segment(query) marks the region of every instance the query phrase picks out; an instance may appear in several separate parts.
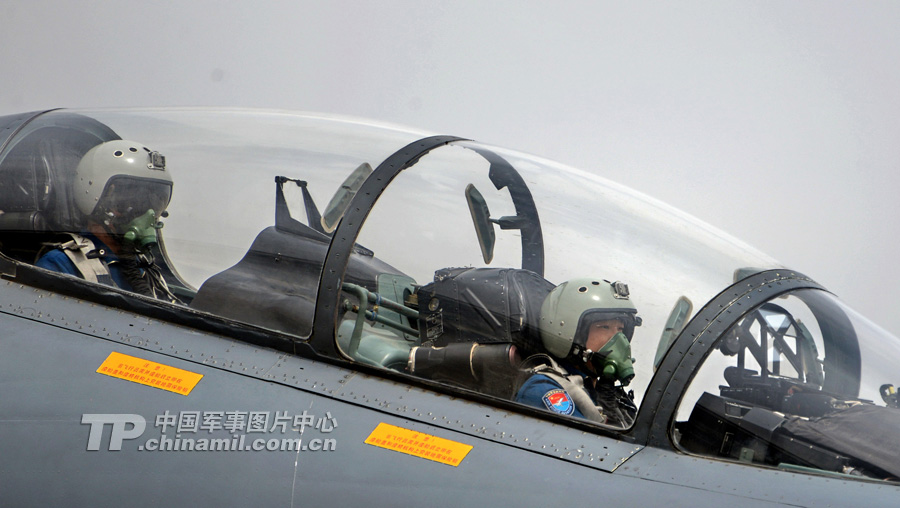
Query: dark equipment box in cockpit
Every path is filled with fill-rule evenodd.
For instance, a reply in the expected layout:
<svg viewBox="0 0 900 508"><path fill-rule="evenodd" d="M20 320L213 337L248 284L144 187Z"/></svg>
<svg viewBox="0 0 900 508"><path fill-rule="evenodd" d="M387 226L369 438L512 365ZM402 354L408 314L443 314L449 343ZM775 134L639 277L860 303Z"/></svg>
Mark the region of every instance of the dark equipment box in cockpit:
<svg viewBox="0 0 900 508"><path fill-rule="evenodd" d="M423 342L431 342L438 347L460 342L497 343L512 343L527 354L540 350L539 322L541 306L545 298L555 286L537 274L528 270L508 268L449 268L436 271L433 282L417 290L419 311L419 331Z"/></svg>

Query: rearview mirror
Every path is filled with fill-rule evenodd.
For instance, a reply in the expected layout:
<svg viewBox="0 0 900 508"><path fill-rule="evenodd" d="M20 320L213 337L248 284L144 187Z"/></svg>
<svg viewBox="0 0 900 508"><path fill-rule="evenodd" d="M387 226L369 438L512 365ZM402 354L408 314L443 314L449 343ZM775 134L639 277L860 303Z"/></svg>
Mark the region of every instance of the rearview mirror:
<svg viewBox="0 0 900 508"><path fill-rule="evenodd" d="M321 219L321 225L326 233L330 233L336 228L338 223L348 207L353 198L365 180L373 171L372 167L367 163L363 163L354 170L344 181L341 186L329 202Z"/></svg>
<svg viewBox="0 0 900 508"><path fill-rule="evenodd" d="M670 314L667 320L664 330L660 339L654 361L654 372L658 367L663 357L675 339L681 332L686 324L691 314L693 305L691 301L685 296L681 296L677 301Z"/></svg>
<svg viewBox="0 0 900 508"><path fill-rule="evenodd" d="M489 265L492 260L495 241L495 231L490 219L490 213L485 200L480 192L475 188L473 184L469 184L465 190L466 198L475 229L484 262Z"/></svg>

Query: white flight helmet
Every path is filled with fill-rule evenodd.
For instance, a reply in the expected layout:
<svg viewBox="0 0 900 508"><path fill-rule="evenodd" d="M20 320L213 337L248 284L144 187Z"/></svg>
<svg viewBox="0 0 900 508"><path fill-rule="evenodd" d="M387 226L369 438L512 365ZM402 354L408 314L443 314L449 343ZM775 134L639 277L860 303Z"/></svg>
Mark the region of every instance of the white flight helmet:
<svg viewBox="0 0 900 508"><path fill-rule="evenodd" d="M90 149L78 164L73 185L76 206L86 216L117 216L117 220L127 222L151 209L158 214L167 208L171 195L173 181L165 165L165 157L133 141L116 140L103 143Z"/></svg>

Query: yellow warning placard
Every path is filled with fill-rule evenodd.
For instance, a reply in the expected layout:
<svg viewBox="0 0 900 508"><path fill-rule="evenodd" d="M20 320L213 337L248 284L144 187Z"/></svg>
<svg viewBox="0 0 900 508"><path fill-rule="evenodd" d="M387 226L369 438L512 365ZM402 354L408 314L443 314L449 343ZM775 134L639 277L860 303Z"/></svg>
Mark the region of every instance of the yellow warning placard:
<svg viewBox="0 0 900 508"><path fill-rule="evenodd" d="M96 372L118 378L184 395L188 395L201 379L203 375L150 361L118 353L113 351L101 365Z"/></svg>
<svg viewBox="0 0 900 508"><path fill-rule="evenodd" d="M388 424L382 422L373 430L364 443L454 466L458 466L473 447L469 445Z"/></svg>

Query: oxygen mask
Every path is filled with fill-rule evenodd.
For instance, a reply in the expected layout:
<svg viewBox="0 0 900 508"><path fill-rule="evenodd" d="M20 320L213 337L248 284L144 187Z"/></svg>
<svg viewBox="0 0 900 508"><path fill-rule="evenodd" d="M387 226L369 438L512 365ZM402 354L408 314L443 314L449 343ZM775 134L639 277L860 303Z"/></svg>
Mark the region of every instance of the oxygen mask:
<svg viewBox="0 0 900 508"><path fill-rule="evenodd" d="M633 360L629 341L624 333L620 332L612 337L599 351L592 353L589 360L602 380L611 381L618 381L624 386L628 384L634 376Z"/></svg>
<svg viewBox="0 0 900 508"><path fill-rule="evenodd" d="M163 227L163 223L157 219L157 213L152 209L148 209L144 214L140 215L128 223L124 228L123 241L123 246L127 249L132 249L138 252L147 252L154 244L158 243L158 235L157 231Z"/></svg>

